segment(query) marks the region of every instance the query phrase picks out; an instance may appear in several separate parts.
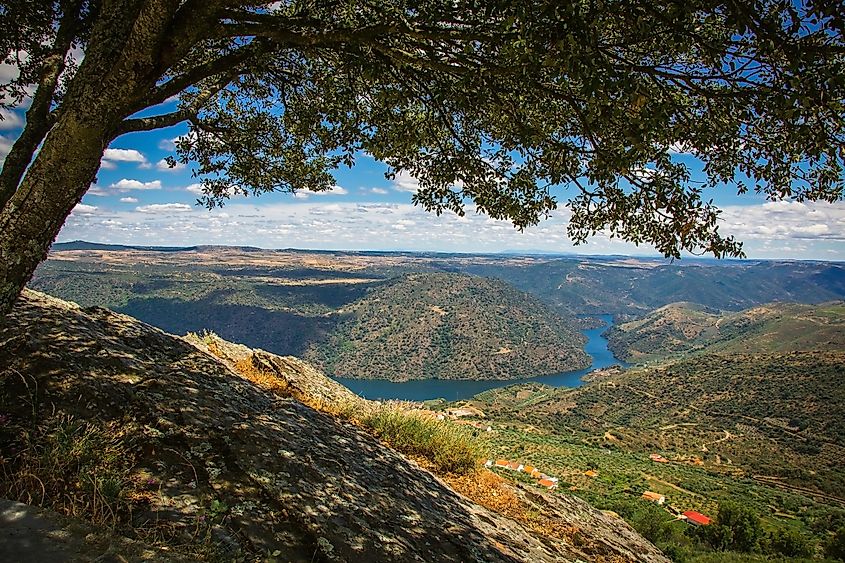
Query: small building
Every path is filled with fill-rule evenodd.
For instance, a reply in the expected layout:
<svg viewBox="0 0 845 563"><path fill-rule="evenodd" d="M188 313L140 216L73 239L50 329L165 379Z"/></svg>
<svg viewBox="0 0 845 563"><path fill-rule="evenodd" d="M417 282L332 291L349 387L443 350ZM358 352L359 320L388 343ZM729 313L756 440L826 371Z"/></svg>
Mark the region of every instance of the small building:
<svg viewBox="0 0 845 563"><path fill-rule="evenodd" d="M597 477L599 475L598 471L591 469L586 471L585 471L584 475L588 477L593 478Z"/></svg>
<svg viewBox="0 0 845 563"><path fill-rule="evenodd" d="M497 467L503 468L507 468L509 464L508 460L501 459L497 459L499 460L496 460L494 465Z"/></svg>
<svg viewBox="0 0 845 563"><path fill-rule="evenodd" d="M711 519L708 517L698 512L694 511L687 511L683 513L683 515L688 523L697 526L705 526L711 524Z"/></svg>
<svg viewBox="0 0 845 563"><path fill-rule="evenodd" d="M542 474L540 471L535 468L530 472L530 476L536 478L540 478Z"/></svg>
<svg viewBox="0 0 845 563"><path fill-rule="evenodd" d="M557 486L557 482L544 478L545 479L540 479L537 483L537 484L546 488L550 490L556 488Z"/></svg>
<svg viewBox="0 0 845 563"><path fill-rule="evenodd" d="M657 503L659 505L663 505L665 501L665 496L651 491L646 491L642 494L641 498L648 501Z"/></svg>
<svg viewBox="0 0 845 563"><path fill-rule="evenodd" d="M514 461L516 462L511 462L508 466L509 469L516 471L522 471L524 466L518 462Z"/></svg>
<svg viewBox="0 0 845 563"><path fill-rule="evenodd" d="M533 466L529 465L525 465L522 470L526 473L531 474L535 471L535 468Z"/></svg>

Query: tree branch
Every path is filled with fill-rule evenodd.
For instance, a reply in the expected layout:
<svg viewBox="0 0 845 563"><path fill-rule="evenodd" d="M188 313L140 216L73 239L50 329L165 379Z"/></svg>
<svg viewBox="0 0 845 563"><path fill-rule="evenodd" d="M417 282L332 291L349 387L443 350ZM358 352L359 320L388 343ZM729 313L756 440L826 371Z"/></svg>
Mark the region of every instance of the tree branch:
<svg viewBox="0 0 845 563"><path fill-rule="evenodd" d="M62 17L53 46L43 63L40 78L30 106L26 113L26 122L23 130L6 157L0 176L0 210L6 204L15 192L37 148L55 122L55 113L51 111L54 95L58 86L59 78L65 67L65 58L79 27L81 0L67 0L64 4Z"/></svg>
<svg viewBox="0 0 845 563"><path fill-rule="evenodd" d="M223 76L212 86L200 92L189 106L170 113L155 116L140 118L131 118L123 120L117 128L112 138L131 132L148 131L172 126L196 116L200 109L214 96L229 84L237 73L230 73Z"/></svg>
<svg viewBox="0 0 845 563"><path fill-rule="evenodd" d="M267 50L267 44L261 41L255 41L228 54L193 68L175 77L160 85L138 103L137 110L161 103L171 97L180 93L189 87L207 78L232 70L238 65Z"/></svg>

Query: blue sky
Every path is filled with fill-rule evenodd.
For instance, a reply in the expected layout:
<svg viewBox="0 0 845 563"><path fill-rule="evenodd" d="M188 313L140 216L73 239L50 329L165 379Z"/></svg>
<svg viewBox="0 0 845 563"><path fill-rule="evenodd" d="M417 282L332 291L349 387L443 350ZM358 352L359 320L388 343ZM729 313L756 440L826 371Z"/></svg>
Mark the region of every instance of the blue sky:
<svg viewBox="0 0 845 563"><path fill-rule="evenodd" d="M173 140L188 129L183 125L162 130L124 135L107 149L95 184L69 218L59 236L59 242L80 239L105 243L174 246L204 244L248 245L269 248L456 251L465 252L538 251L562 253L655 255L651 246L636 247L600 234L582 246L574 246L566 236L567 211L562 204L550 219L521 233L508 223L489 219L469 208L465 218L449 214L437 217L410 204L417 183L413 177L401 176L390 182L384 176L387 167L365 155L360 155L353 169L341 169L336 172L337 187L332 193L266 194L260 197L234 197L224 208L211 211L196 205L198 181L192 177L190 165L171 170L162 159L173 154ZM845 204L768 202L756 195L737 196L733 188L725 187L708 194L724 210L721 232L741 239L750 258L783 258L845 260ZM0 160L4 157L23 124L23 111L4 112L5 119L0 122ZM674 157L686 161L700 178L700 165L693 155L679 154Z"/></svg>

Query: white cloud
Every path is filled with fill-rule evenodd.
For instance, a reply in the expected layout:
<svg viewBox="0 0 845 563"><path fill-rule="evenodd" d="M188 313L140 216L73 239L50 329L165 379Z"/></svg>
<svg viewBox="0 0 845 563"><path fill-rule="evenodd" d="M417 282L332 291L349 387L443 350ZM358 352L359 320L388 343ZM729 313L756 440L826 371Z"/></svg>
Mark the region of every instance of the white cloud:
<svg viewBox="0 0 845 563"><path fill-rule="evenodd" d="M134 197L123 197L118 201L125 203L136 203L140 200Z"/></svg>
<svg viewBox="0 0 845 563"><path fill-rule="evenodd" d="M375 187L363 191L379 195L383 195L389 193L386 189Z"/></svg>
<svg viewBox="0 0 845 563"><path fill-rule="evenodd" d="M182 203L167 203L163 204L153 204L136 207L136 211L143 213L155 214L162 213L178 213L191 212L192 208L190 205Z"/></svg>
<svg viewBox="0 0 845 563"><path fill-rule="evenodd" d="M108 160L120 162L131 162L140 163L147 162L146 158L139 150L131 149L107 148L104 152L103 158Z"/></svg>
<svg viewBox="0 0 845 563"><path fill-rule="evenodd" d="M162 150L173 151L176 149L176 144L181 140L187 138L195 138L195 133L190 132L170 139L163 139L158 142L158 148Z"/></svg>
<svg viewBox="0 0 845 563"><path fill-rule="evenodd" d="M118 163L132 163L137 164L139 168L145 169L152 167L146 158L140 151L133 149L117 149L109 148L104 151L101 166L106 169L115 169Z"/></svg>
<svg viewBox="0 0 845 563"><path fill-rule="evenodd" d="M165 159L162 159L157 162L155 166L157 170L166 171L177 171L182 170L186 168L185 164L177 161L172 168Z"/></svg>
<svg viewBox="0 0 845 563"><path fill-rule="evenodd" d="M695 153L693 148L688 143L682 142L676 142L668 146L667 150L670 154L685 155L691 155Z"/></svg>
<svg viewBox="0 0 845 563"><path fill-rule="evenodd" d="M4 162L5 158L11 150L13 142L14 141L10 138L0 135L0 165Z"/></svg>
<svg viewBox="0 0 845 563"><path fill-rule="evenodd" d="M18 112L4 109L0 109L0 130L14 130L21 129L24 125L24 120Z"/></svg>
<svg viewBox="0 0 845 563"><path fill-rule="evenodd" d="M824 202L811 202L775 201L756 205L724 207L720 219L723 232L735 235L739 240L748 241L757 240L767 242L778 240L783 241L793 239L845 241L845 202L828 203Z"/></svg>
<svg viewBox="0 0 845 563"><path fill-rule="evenodd" d="M186 191L199 195L203 195L203 187L201 183L194 183L187 186L185 187Z"/></svg>
<svg viewBox="0 0 845 563"><path fill-rule="evenodd" d="M114 243L162 245L220 244L282 248L461 251L466 252L539 251L605 254L656 255L655 251L647 245L636 247L600 233L585 245L574 247L565 234L570 212L564 208L555 211L549 219L520 233L505 221L492 220L469 206L463 218L447 212L438 217L410 204L354 202L339 198L337 203L328 204L313 197L309 200L291 199L284 203L233 201L222 210L208 211L182 203L151 204L129 209L99 210L96 215L75 214L62 230L61 240L107 240ZM722 235L732 234L746 243L745 249L750 258L804 258L845 259L845 204L779 202L725 207L720 224ZM104 225L105 218L121 225Z"/></svg>
<svg viewBox="0 0 845 563"><path fill-rule="evenodd" d="M72 213L77 214L92 214L97 212L98 208L97 206L88 205L80 203L76 205L72 212Z"/></svg>
<svg viewBox="0 0 845 563"><path fill-rule="evenodd" d="M147 182L143 182L132 179L122 179L110 185L108 188L119 191L142 190L156 190L161 189L161 183L159 180L155 180Z"/></svg>
<svg viewBox="0 0 845 563"><path fill-rule="evenodd" d="M415 177L408 173L403 171L396 174L392 182L392 186L395 190L405 192L416 193L419 189L419 180Z"/></svg>
<svg viewBox="0 0 845 563"><path fill-rule="evenodd" d="M322 191L309 191L308 193L316 195L347 195L349 191L339 185L334 185L331 189ZM301 191L296 193L302 193Z"/></svg>

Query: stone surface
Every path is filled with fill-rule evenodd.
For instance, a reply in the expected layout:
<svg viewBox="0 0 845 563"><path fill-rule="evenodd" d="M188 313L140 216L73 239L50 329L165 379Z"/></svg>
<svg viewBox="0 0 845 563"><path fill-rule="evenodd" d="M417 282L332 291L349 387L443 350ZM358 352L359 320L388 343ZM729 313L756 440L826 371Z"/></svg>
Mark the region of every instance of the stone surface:
<svg viewBox="0 0 845 563"><path fill-rule="evenodd" d="M166 526L189 534L214 503L225 507L225 517L212 529L216 548L232 560L331 561L569 561L584 560L665 562L661 553L620 520L606 516L578 499L518 489L530 502L567 525L579 527L590 549L540 534L467 500L435 477L353 425L266 390L238 376L229 365L192 344L126 316L100 308L84 309L28 290L0 329L0 363L6 374L0 382L4 414L17 422L30 418L35 404L35 419L66 414L132 429L136 470L157 485L148 505L133 512L132 527ZM259 353L259 357L290 377L291 384L331 399L349 392L298 360ZM233 347L230 362L249 352ZM33 519L32 542L41 534Z"/></svg>

